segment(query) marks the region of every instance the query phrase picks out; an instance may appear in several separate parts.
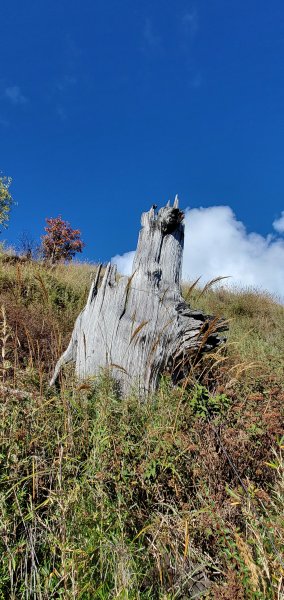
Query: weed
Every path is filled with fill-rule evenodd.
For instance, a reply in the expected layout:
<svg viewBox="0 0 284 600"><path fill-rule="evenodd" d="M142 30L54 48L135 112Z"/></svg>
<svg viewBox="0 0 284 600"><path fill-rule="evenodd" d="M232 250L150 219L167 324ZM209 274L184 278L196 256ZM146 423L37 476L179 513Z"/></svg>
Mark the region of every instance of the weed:
<svg viewBox="0 0 284 600"><path fill-rule="evenodd" d="M4 263L0 255L1 344L0 463L0 599L77 599L179 600L200 595L217 600L283 600L283 559L281 555L284 546L283 427L283 308L270 298L248 291L213 290L209 285L200 293L195 283L188 292L192 303L198 297L205 310L230 318L230 330L226 354L218 353L202 365L194 364L188 385L173 387L168 376L163 377L159 389L148 403L141 403L135 394L123 399L118 397L114 383L107 375L78 384L68 366L59 391L48 388L48 378L55 362L70 334L75 318L86 300L93 265L59 265L51 269L33 261L23 264Z"/></svg>
<svg viewBox="0 0 284 600"><path fill-rule="evenodd" d="M211 395L206 387L199 384L195 384L190 397L189 403L192 409L194 415L203 419L207 420L217 416L224 417L233 401L224 394L219 394Z"/></svg>

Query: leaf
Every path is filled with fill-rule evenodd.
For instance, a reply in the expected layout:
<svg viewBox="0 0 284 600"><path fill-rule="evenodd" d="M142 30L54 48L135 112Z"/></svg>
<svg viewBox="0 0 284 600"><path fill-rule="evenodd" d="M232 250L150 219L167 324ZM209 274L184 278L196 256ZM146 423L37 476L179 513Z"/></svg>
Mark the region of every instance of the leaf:
<svg viewBox="0 0 284 600"><path fill-rule="evenodd" d="M226 490L229 495L240 503L240 496L237 494L227 486L226 485Z"/></svg>
<svg viewBox="0 0 284 600"><path fill-rule="evenodd" d="M271 462L264 462L265 465L268 466L273 469L277 470L279 467L279 465L275 463Z"/></svg>

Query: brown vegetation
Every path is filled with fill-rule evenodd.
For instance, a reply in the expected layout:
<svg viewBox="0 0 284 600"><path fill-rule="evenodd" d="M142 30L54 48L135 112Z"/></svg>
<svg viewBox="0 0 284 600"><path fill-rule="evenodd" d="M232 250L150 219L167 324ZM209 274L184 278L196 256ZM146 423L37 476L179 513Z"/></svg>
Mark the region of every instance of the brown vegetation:
<svg viewBox="0 0 284 600"><path fill-rule="evenodd" d="M203 596L217 600L283 599L283 508L283 360L284 308L268 296L251 291L212 290L209 285L204 293L192 285L189 300L194 306L229 319L230 329L226 350L221 350L194 368L189 385L173 388L165 375L158 390L149 403L140 403L134 393L126 399L119 398L107 374L86 382L76 382L70 369L63 375L60 390L48 389L48 380L56 360L72 331L75 318L84 304L94 266L77 264L62 265L49 269L36 262L20 264L0 263L1 343L1 415L0 438L1 474L0 524L1 528L0 598L164 599L177 600L191 597L194 581L205 574Z"/></svg>

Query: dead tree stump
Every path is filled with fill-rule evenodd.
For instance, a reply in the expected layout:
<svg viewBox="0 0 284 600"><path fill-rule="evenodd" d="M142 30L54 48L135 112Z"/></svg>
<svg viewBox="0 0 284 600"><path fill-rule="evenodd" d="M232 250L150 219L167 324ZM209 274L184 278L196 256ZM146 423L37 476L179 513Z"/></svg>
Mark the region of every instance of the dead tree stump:
<svg viewBox="0 0 284 600"><path fill-rule="evenodd" d="M221 343L222 339L219 334L224 328L223 324L204 314L200 311L192 310L182 297L180 287L184 237L183 212L179 210L177 196L172 208L169 203L156 213L155 206L141 216L141 228L131 277L116 278L117 267L109 262L99 286L101 266L91 287L86 306L77 318L69 345L57 363L51 384L55 382L63 364L71 361L75 363L76 374L80 378L98 375L104 369L108 369L119 385L122 393L126 394L134 387L141 393L146 394L156 389L161 376L166 370L170 372L174 383L185 377L191 368L193 356L212 350Z"/></svg>

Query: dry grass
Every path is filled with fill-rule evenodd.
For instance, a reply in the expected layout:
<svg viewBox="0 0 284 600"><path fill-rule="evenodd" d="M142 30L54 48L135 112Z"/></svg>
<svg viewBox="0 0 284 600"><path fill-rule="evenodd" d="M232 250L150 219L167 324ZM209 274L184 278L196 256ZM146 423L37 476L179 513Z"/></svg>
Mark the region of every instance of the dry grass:
<svg viewBox="0 0 284 600"><path fill-rule="evenodd" d="M184 296L193 307L197 306L210 314L225 316L229 323L229 333L227 346L229 358L231 357L234 364L255 365L255 372L259 377L262 373L264 378L275 373L280 377L284 375L283 352L284 324L284 306L269 294L249 289L237 289L233 290L222 286L215 289L207 285L205 291L199 289L195 286L184 287Z"/></svg>
<svg viewBox="0 0 284 600"><path fill-rule="evenodd" d="M50 271L38 263L27 263L22 265L0 264L1 395L0 444L1 471L0 516L0 598L23 599L154 599L181 600L192 596L193 590L203 589L203 596L217 600L283 600L284 501L283 496L283 358L281 354L284 322L283 308L268 297L246 291L211 290L209 285L203 293L193 285L190 291L190 303L230 320L230 330L226 352L220 350L204 365L200 382L200 367L190 386L172 388L169 378L164 378L150 403L142 403L134 396L121 400L107 377L77 384L69 367L63 377L60 391L48 388L47 381L56 359L71 332L74 321L87 296L92 265L61 265Z"/></svg>

